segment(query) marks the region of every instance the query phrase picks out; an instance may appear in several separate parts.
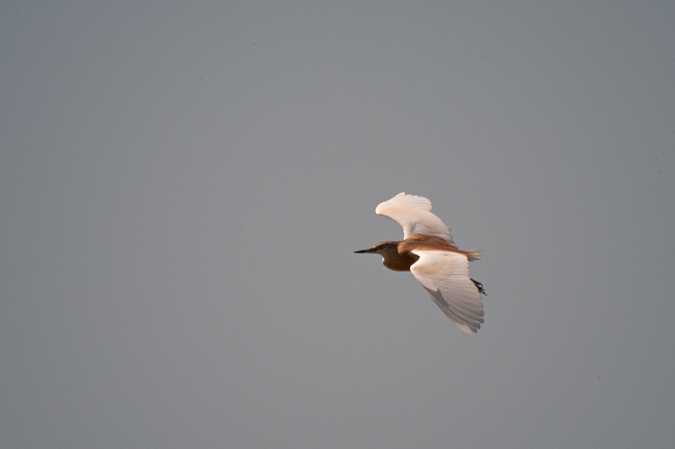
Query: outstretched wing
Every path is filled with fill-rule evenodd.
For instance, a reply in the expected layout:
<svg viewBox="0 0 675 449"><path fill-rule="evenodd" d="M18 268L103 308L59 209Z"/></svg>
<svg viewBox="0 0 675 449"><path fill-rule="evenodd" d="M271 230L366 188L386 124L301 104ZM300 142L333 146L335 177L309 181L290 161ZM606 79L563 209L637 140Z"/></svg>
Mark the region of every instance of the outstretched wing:
<svg viewBox="0 0 675 449"><path fill-rule="evenodd" d="M411 266L410 270L417 280L422 284L433 300L448 318L467 334L476 333L483 321L483 306L479 289L469 277L468 260L464 254L446 251L422 250L412 250L420 258Z"/></svg>
<svg viewBox="0 0 675 449"><path fill-rule="evenodd" d="M430 212L432 207L430 202L427 198L411 195L407 195L403 192L390 199L379 204L376 209L376 214L385 216L399 223L403 228L405 239L413 234L423 234L435 236L442 238L454 245L452 235L449 229L437 216Z"/></svg>

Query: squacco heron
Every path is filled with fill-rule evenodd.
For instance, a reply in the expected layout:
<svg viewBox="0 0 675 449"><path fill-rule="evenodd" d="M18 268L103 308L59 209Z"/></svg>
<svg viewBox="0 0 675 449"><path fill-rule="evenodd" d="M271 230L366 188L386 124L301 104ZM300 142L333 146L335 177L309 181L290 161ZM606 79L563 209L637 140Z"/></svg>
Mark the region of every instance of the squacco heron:
<svg viewBox="0 0 675 449"><path fill-rule="evenodd" d="M406 194L402 192L391 199L379 204L376 209L376 214L385 216L397 222L403 227L404 240L380 242L371 248L355 252L381 254L383 264L389 269L397 271L410 271L422 285L445 315L462 330L468 334L476 333L484 321L484 315L481 294L485 294L482 284L469 276L468 262L480 259L480 251L473 250L465 251L458 249L453 240L450 230L437 216L430 212L432 207L431 203L427 198Z"/></svg>

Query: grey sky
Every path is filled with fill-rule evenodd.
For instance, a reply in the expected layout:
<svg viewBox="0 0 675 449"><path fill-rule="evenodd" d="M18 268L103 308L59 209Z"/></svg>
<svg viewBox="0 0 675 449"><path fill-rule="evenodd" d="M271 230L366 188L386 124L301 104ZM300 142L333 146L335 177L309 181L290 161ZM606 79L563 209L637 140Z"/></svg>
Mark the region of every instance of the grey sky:
<svg viewBox="0 0 675 449"><path fill-rule="evenodd" d="M106 2L96 1L4 2L0 20L0 447L11 449L98 448L488 448L671 448L675 437L675 93L675 3L667 1L339 2ZM471 264L471 274L487 288L485 325L477 335L467 337L438 310L411 274L386 271L377 258L355 255L352 251L403 235L399 225L373 213L376 205L402 191L428 197L462 249L482 248L483 260Z"/></svg>

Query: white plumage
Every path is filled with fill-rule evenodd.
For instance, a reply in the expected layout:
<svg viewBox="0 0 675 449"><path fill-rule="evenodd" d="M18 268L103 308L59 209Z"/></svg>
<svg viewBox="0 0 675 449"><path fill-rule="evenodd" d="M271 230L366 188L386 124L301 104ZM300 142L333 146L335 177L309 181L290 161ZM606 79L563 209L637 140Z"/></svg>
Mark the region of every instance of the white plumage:
<svg viewBox="0 0 675 449"><path fill-rule="evenodd" d="M402 193L376 206L376 213L392 219L402 226L404 233L404 241L382 242L369 249L356 252L359 253L376 253L382 255L384 264L390 269L400 271L409 270L422 285L443 313L462 330L468 334L476 333L484 321L483 303L480 297L484 292L480 283L470 278L468 265L470 260L480 259L478 251L463 251L458 249L454 242L449 228L435 215L431 212L431 202L426 198Z"/></svg>

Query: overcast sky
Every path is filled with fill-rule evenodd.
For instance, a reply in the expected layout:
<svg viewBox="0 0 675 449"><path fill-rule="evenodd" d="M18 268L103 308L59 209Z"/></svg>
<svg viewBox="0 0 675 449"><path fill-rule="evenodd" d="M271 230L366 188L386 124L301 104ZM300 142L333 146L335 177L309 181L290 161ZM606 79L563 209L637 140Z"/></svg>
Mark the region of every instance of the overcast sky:
<svg viewBox="0 0 675 449"><path fill-rule="evenodd" d="M6 449L361 448L673 448L675 425L675 4L671 1L181 1L5 1L0 7L0 445ZM352 254L377 242L403 238L399 225L374 213L376 205L402 191L428 197L462 249L481 248L484 259L471 264L471 275L485 285L485 323L477 335L467 336L444 316L411 274L386 270L378 257Z"/></svg>

